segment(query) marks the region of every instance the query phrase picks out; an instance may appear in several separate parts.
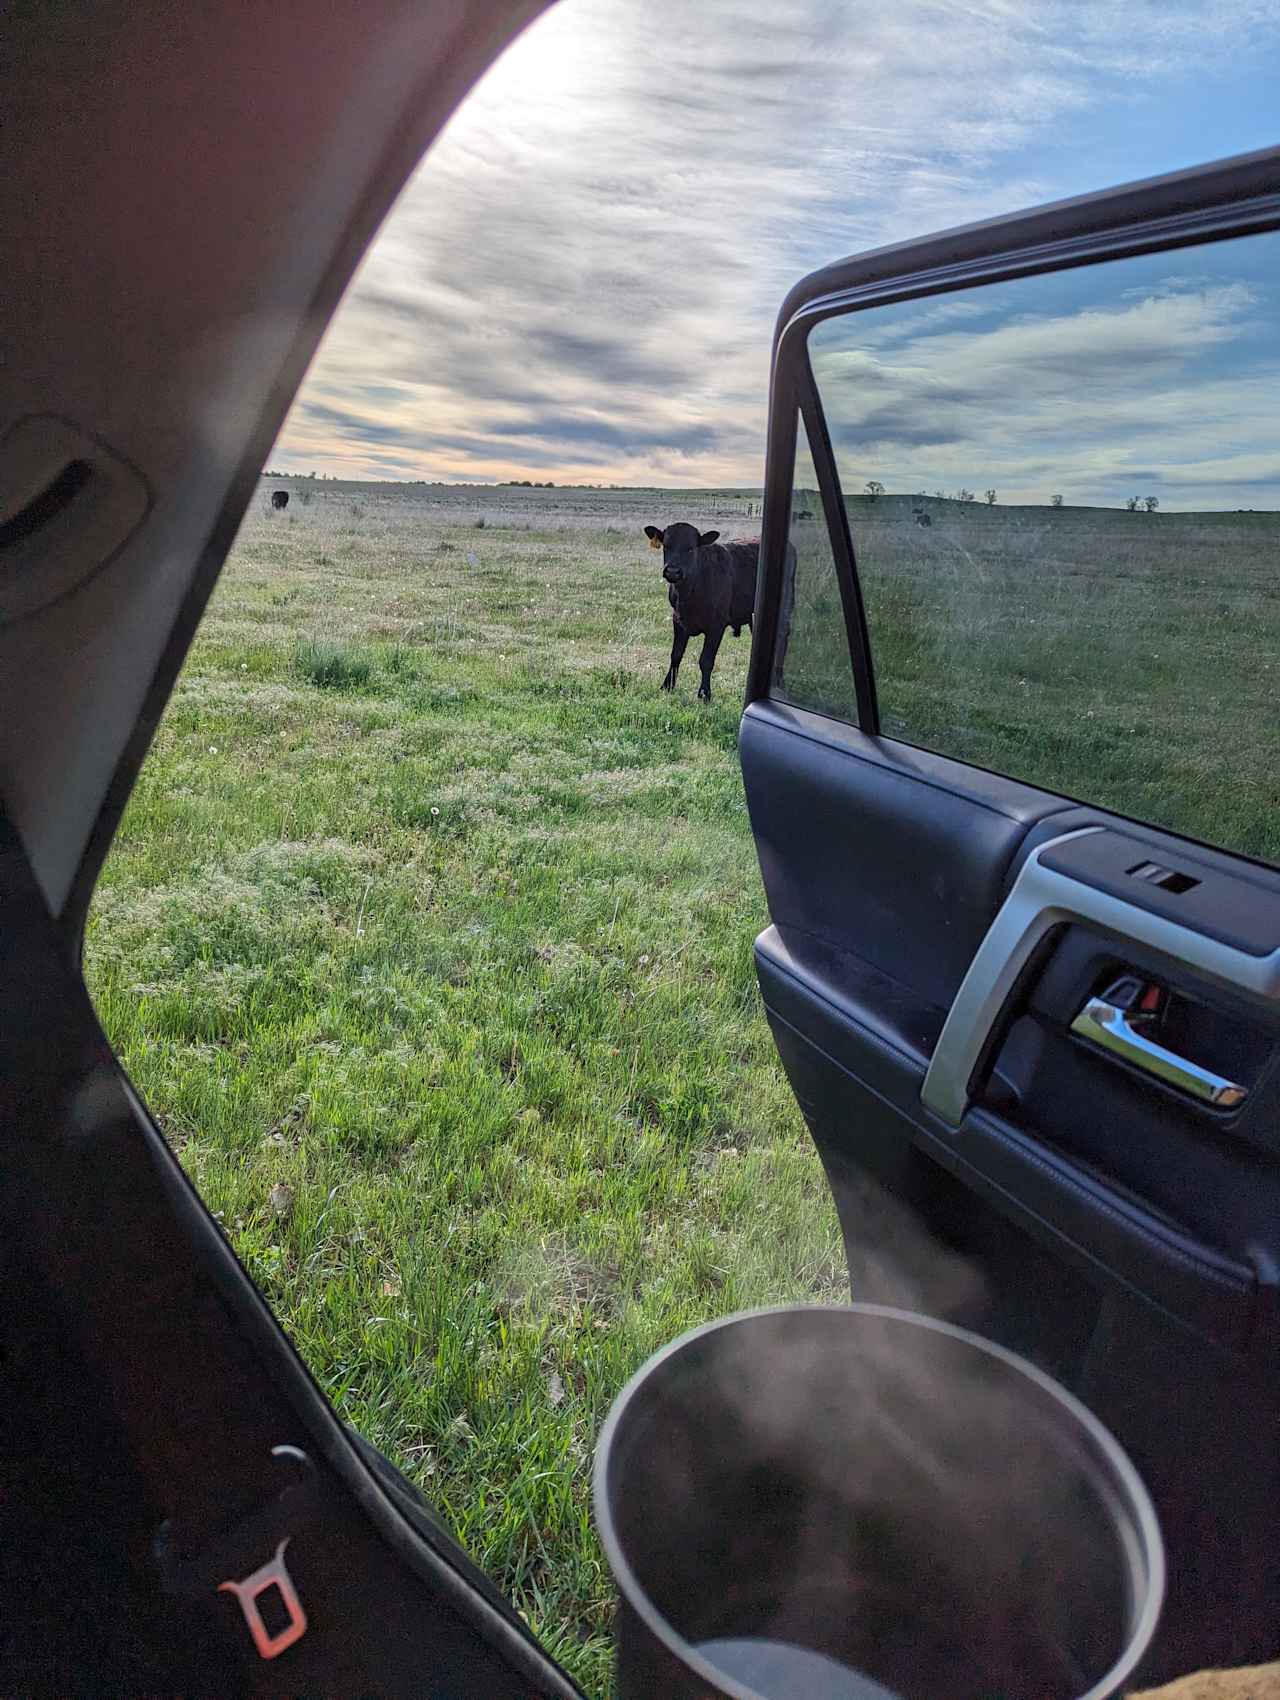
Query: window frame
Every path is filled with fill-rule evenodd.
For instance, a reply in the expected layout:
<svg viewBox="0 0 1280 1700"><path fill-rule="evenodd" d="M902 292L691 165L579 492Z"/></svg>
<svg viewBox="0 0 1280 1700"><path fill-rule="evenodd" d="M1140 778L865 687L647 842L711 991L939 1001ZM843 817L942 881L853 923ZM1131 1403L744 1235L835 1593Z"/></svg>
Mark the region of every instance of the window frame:
<svg viewBox="0 0 1280 1700"><path fill-rule="evenodd" d="M893 245L841 260L802 279L789 293L778 315L773 344L755 634L747 681L746 704L771 697L794 484L797 418L803 417L841 590L860 731L881 737L871 644L846 506L808 350L809 331L826 319L893 303L950 294L963 289L1148 254L1179 250L1280 229L1280 146Z"/></svg>
<svg viewBox="0 0 1280 1700"><path fill-rule="evenodd" d="M879 718L870 638L846 506L818 388L809 359L806 336L802 368L798 376L797 414L804 431L815 473L834 564L845 623L858 728L872 735L879 735ZM794 457L792 453L792 496L794 492ZM792 705L809 708L811 704L799 703ZM845 718L831 713L829 718ZM788 701L784 695L775 700Z"/></svg>

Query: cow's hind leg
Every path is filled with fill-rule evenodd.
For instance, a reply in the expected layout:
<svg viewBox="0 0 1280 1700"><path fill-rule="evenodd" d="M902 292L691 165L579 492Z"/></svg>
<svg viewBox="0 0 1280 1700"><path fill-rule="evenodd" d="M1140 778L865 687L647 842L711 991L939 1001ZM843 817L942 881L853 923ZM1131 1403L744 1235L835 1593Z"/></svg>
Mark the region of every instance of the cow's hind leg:
<svg viewBox="0 0 1280 1700"><path fill-rule="evenodd" d="M669 691L674 689L680 664L688 643L689 635L686 629L679 622L673 621L673 641L670 665L662 684L662 689Z"/></svg>
<svg viewBox="0 0 1280 1700"><path fill-rule="evenodd" d="M699 658L699 666L701 673L701 682L698 692L699 699L709 703L711 699L710 679L724 631L723 627L718 630L707 631Z"/></svg>

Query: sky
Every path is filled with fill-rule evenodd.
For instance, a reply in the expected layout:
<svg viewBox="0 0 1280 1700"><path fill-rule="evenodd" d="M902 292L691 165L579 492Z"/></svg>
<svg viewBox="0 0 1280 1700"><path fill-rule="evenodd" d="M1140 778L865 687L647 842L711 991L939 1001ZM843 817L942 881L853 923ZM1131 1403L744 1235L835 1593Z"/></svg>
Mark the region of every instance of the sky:
<svg viewBox="0 0 1280 1700"><path fill-rule="evenodd" d="M1280 84L1280 0L970 0L894 0L893 5L807 0L562 0L512 46L459 110L390 213L331 326L268 463L273 469L354 478L542 481L687 487L761 484L771 333L781 299L799 276L844 254L1277 142L1275 91ZM924 359L942 361L955 391L966 358L962 321L897 346L893 405L901 412L925 399L908 374ZM948 485L980 478L955 443L935 445L936 469L900 455L892 475ZM1211 310L1226 327L1266 317L1265 279L1247 303L1228 294ZM975 395L962 426L989 457L994 418ZM853 457L887 465L897 451L864 438ZM1163 278L1142 278L1166 317L1178 310ZM1045 478L1025 465L999 475L1035 491ZM1096 316L1083 333L1117 330Z"/></svg>
<svg viewBox="0 0 1280 1700"><path fill-rule="evenodd" d="M1280 232L1175 253L1141 257L842 316L820 324L810 336L810 355L845 493L861 493L870 477L899 493L996 492L1000 502L1046 504L1057 493L1066 505L1118 505L1152 496L1163 511L1280 507Z"/></svg>

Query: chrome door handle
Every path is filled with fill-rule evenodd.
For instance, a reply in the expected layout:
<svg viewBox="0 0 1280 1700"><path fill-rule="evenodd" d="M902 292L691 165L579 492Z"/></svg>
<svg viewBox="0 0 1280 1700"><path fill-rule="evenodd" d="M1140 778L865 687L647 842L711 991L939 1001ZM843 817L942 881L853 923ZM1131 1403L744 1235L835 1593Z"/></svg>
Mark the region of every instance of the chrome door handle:
<svg viewBox="0 0 1280 1700"><path fill-rule="evenodd" d="M1075 839L1104 830L1090 825L1041 844L1027 859L977 951L955 997L929 1063L921 1093L923 1105L941 1121L958 1130L970 1105L972 1084L981 1059L1000 1026L1019 979L1042 942L1059 925L1081 922L1118 940L1121 954L1138 944L1265 1009L1272 1020L1280 1011L1280 946L1260 957L1043 865L1043 856Z"/></svg>
<svg viewBox="0 0 1280 1700"><path fill-rule="evenodd" d="M1088 1000L1071 1024L1072 1033L1097 1043L1132 1065L1201 1101L1222 1108L1237 1107L1247 1095L1247 1089L1187 1059L1147 1038L1132 1021L1128 1010L1098 996Z"/></svg>

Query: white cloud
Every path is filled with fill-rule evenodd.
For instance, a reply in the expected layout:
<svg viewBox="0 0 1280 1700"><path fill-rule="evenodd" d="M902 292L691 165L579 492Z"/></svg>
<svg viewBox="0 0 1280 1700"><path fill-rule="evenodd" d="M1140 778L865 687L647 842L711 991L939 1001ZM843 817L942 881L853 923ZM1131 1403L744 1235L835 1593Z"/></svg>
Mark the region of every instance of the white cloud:
<svg viewBox="0 0 1280 1700"><path fill-rule="evenodd" d="M897 491L996 485L1007 500L1045 501L1052 491L1068 491L1075 502L1112 503L1132 493L1133 480L1169 489L1178 506L1237 506L1242 483L1280 502L1280 361L1272 308L1255 285L1221 279L1211 284L1167 276L1137 293L1124 282L1143 260L1095 274L1114 284L1116 302L1036 314L1011 309L1034 301L1040 280L1013 283L991 296L1011 310L955 330L946 319L894 308L827 322L811 338L812 360L847 487L857 488L872 474ZM1049 283L1060 294L1062 278Z"/></svg>
<svg viewBox="0 0 1280 1700"><path fill-rule="evenodd" d="M771 323L794 279L837 255L1091 187L1076 140L1097 113L1153 97L1165 79L1277 37L1277 21L1261 0L1177 4L1132 0L1119 30L1113 5L1084 0L901 0L893 8L799 0L565 0L523 35L463 107L411 183L359 273L273 455L272 464L373 476L552 476L596 482L734 483L760 480Z"/></svg>

